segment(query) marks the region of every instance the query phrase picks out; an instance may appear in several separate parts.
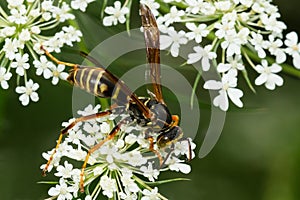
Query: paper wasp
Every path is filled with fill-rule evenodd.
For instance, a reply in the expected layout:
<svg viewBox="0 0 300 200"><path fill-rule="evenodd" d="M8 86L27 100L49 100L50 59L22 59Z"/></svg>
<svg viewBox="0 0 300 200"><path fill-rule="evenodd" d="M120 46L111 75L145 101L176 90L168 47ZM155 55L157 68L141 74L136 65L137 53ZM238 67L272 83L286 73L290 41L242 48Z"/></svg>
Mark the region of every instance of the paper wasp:
<svg viewBox="0 0 300 200"><path fill-rule="evenodd" d="M116 134L120 131L122 125L128 123L135 122L139 125L145 128L145 137L149 142L149 150L156 154L162 166L169 155L164 160L158 151L154 147L155 141L151 134L158 134L156 141L158 148L162 148L168 146L173 146L178 140L182 140L183 133L181 129L178 125L179 121L179 117L171 114L167 107L162 95L162 90L160 78L160 55L159 32L155 18L147 6L141 4L140 9L146 47L147 60L150 67L150 75L153 87L153 93L149 92L151 97L139 97L128 88L123 81L119 79L109 71L104 68L98 61L86 54L83 55L96 66L93 67L60 61L51 54L42 46L40 47L51 60L58 64L63 64L72 68L67 79L71 84L80 88L100 98L110 98L115 102L110 109L91 115L79 117L65 128L61 130L60 135L55 148L44 169L42 174L46 173L53 158L62 140L63 135L67 134L70 129L76 125L76 123L106 116L112 114L121 114L121 112L127 112L129 116L119 121L106 138L91 148L89 150L82 166L80 177L80 187L82 192L84 184L84 172L90 155L99 148L106 142L114 138ZM189 147L189 160L191 157L191 148L188 140Z"/></svg>

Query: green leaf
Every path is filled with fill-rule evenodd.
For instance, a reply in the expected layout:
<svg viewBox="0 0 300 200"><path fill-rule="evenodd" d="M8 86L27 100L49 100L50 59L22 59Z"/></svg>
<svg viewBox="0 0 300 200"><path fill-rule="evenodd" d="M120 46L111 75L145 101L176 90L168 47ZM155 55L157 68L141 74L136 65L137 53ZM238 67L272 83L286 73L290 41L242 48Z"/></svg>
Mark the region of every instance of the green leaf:
<svg viewBox="0 0 300 200"><path fill-rule="evenodd" d="M173 178L175 179L170 179L159 181L151 182L147 182L145 181L146 184L152 186L163 184L168 183L179 181L190 181L190 179L184 178Z"/></svg>
<svg viewBox="0 0 300 200"><path fill-rule="evenodd" d="M58 184L58 181L40 181L36 183L41 184L52 184L50 185Z"/></svg>

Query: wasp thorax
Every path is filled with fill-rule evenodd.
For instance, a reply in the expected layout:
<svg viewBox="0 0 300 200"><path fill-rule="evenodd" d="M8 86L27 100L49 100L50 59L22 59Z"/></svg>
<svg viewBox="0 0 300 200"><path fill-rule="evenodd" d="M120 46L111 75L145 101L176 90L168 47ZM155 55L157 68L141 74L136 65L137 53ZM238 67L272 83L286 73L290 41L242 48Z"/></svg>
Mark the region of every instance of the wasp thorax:
<svg viewBox="0 0 300 200"><path fill-rule="evenodd" d="M182 129L178 126L174 126L167 130L166 130L157 137L157 144L159 148L162 148L170 145L177 142L183 135Z"/></svg>
<svg viewBox="0 0 300 200"><path fill-rule="evenodd" d="M168 109L165 105L156 102L156 103L150 106L150 109L153 114L153 116L151 120L152 122L152 126L158 130L163 129L164 129L169 126L172 122L172 117ZM156 100L151 100L154 101Z"/></svg>

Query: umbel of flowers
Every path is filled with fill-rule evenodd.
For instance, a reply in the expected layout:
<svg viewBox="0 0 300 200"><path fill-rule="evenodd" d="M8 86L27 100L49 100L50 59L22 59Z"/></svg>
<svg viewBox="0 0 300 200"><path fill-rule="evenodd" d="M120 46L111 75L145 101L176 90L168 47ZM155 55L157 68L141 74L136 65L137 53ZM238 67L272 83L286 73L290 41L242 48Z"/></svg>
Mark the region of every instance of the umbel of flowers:
<svg viewBox="0 0 300 200"><path fill-rule="evenodd" d="M243 93L242 89L237 88L240 77L244 78L251 90L255 91L253 84L258 85L264 85L268 90L273 90L278 86L283 86L283 79L277 74L282 71L289 72L299 75L296 69L300 68L300 46L297 35L294 31L284 35L282 31L287 28L284 22L280 21L280 14L277 6L273 5L271 0L218 0L214 1L202 0L142 0L139 2L148 5L156 16L161 33L161 49L169 49L172 56L177 57L180 52L180 47L187 44L189 42L193 42L194 46L188 55L187 64L194 64L203 72L214 70L219 74L219 80L207 80L204 85L204 88L218 91L218 95L213 99L213 104L225 111L229 109L229 99L238 107L243 107L243 103L241 100ZM104 25L109 26L119 23L125 23L126 17L130 14L128 8L131 4L131 0L127 0L122 6L120 1L115 1L113 6L109 6L104 10L107 15L103 20ZM289 56L295 69L292 69L284 64ZM257 77L248 77L248 71L253 71L257 73ZM194 83L196 88L198 83Z"/></svg>
<svg viewBox="0 0 300 200"><path fill-rule="evenodd" d="M2 89L8 89L10 84L9 82L13 75L16 76L17 84L15 91L20 94L19 99L24 106L28 105L30 100L35 102L39 100L38 92L39 84L35 82L33 77L29 77L28 72L30 69L35 71L36 75L44 77L46 79L52 79L52 84L56 85L60 79L66 79L67 73L63 72L65 66L61 65L57 66L47 60L40 49L41 43L50 51L60 52L60 49L65 45L72 46L74 42L79 42L82 33L74 27L70 25L65 25L67 21L75 18L71 11L79 9L84 12L88 4L95 0L74 0L69 4L63 1L55 1L47 0L43 1L37 0L6 0L3 4L7 3L7 7L0 7L0 42L1 46L0 55L0 85ZM49 30L59 27L62 29L53 35L49 34Z"/></svg>
<svg viewBox="0 0 300 200"><path fill-rule="evenodd" d="M184 160L192 154L193 159L194 153L189 151L189 142L192 150L195 149L195 144L186 140L176 143L173 150L168 149L159 149L160 153L165 159L165 164L160 167L157 156L149 150L149 141L145 139L142 128L134 124L130 124L122 126L120 131L113 140L107 142L89 157L88 166L85 170L84 174L85 178L84 181L85 193L79 193L81 166L87 154L88 149L103 140L112 129L113 125L113 120L120 120L115 118L124 118L128 115L116 116L112 115L107 117L81 123L73 127L60 146L52 161L48 171L52 171L53 167L56 171L54 174L59 180L48 192L50 199L86 199L84 200L97 199L98 195L103 195L110 199L124 199L131 200L140 199L144 200L161 199L167 199L159 193L156 186L164 182L173 181L177 179L162 181L157 181L160 173L170 170L187 174L191 171L191 167ZM94 114L98 112L100 105L93 107L89 105L82 111L78 111L78 114L84 116ZM43 154L43 157L48 160L53 150ZM63 123L64 127L68 126L73 119L68 122ZM41 165L41 169L44 169L45 165Z"/></svg>

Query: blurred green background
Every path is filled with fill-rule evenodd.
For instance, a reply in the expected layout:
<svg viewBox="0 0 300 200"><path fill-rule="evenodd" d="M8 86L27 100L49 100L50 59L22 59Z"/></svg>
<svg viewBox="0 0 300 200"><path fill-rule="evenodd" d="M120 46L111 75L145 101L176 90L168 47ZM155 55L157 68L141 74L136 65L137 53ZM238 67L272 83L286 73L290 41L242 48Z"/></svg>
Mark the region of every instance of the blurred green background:
<svg viewBox="0 0 300 200"><path fill-rule="evenodd" d="M300 123L300 94L299 90L300 80L284 75L285 85L271 92L263 87L257 87L257 94L253 94L244 84L244 109L236 109L233 105L227 114L225 126L220 139L214 149L208 156L202 159L197 158L192 161L192 173L187 176L191 181L178 182L162 185L159 191L170 199L220 200L295 200L300 199L300 133L299 129ZM0 90L0 199L9 200L42 199L47 197L48 185L36 184L40 181L51 180L51 176L44 178L41 175L40 165L44 163L41 153L54 147L62 122L72 117L72 86L61 82L58 87L53 87L50 82L36 79L41 87L39 91L40 99L39 103L32 103L26 108L20 105L17 94L12 90L14 82L12 80L10 90L6 91ZM125 30L123 25L110 30L103 30L99 19L100 3L93 3L87 13L76 15L84 37L87 49L92 49L95 45L119 31ZM282 20L286 22L289 30L294 30L300 33L299 20L299 2L295 0L283 1L278 0L273 2L278 5L282 16ZM204 105L211 103L207 97L207 92L200 87L197 92L201 103L201 125L195 141L200 147L209 122L210 108ZM135 55L128 55L111 67L112 72L120 75L135 63L134 59ZM81 63L80 58L69 48L65 48L62 54L58 55L61 59ZM191 82L195 79L195 72L188 69L181 69ZM140 23L138 15L134 14L131 20L136 24ZM162 174L162 178L175 177L176 173ZM137 12L137 5L134 5L133 12ZM169 98L168 103L172 105L173 100ZM137 55L143 55L141 50ZM72 50L79 50L75 46Z"/></svg>

